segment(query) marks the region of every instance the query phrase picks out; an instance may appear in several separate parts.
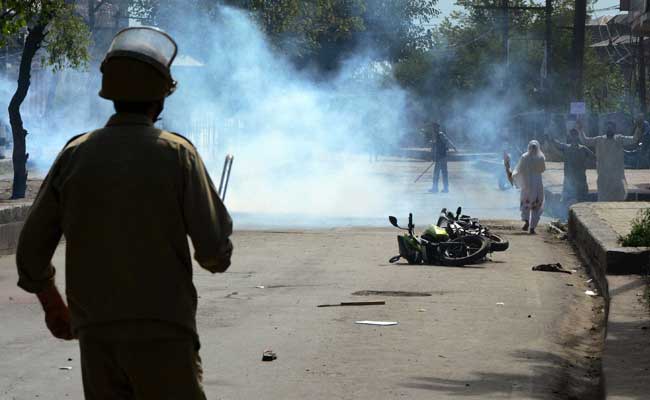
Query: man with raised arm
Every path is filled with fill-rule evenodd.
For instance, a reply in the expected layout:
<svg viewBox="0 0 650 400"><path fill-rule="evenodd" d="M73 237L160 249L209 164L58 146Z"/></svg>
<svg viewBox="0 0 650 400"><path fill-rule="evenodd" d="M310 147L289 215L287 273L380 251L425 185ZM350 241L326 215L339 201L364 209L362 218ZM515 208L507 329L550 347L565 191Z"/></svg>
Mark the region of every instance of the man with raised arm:
<svg viewBox="0 0 650 400"><path fill-rule="evenodd" d="M605 135L594 137L587 137L579 124L577 126L581 140L584 144L591 147L595 147L597 160L597 171L598 201L625 201L627 197L627 187L625 175L624 154L624 147L639 143L642 132L637 123L635 123L635 132L633 136L616 135L616 124L612 121L606 122L606 130Z"/></svg>
<svg viewBox="0 0 650 400"><path fill-rule="evenodd" d="M562 143L552 138L547 138L551 145L563 154L564 158L564 175L562 197L562 201L566 208L576 203L587 201L589 190L586 175L586 171L591 160L595 159L594 153L587 147L580 144L580 135L578 129L572 128L567 137L567 143Z"/></svg>

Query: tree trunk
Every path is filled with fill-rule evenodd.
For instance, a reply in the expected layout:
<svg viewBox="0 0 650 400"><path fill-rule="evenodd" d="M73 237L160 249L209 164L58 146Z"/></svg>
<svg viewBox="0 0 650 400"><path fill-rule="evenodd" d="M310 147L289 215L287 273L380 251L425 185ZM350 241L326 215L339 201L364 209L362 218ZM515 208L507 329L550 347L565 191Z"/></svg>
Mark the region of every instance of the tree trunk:
<svg viewBox="0 0 650 400"><path fill-rule="evenodd" d="M24 45L18 76L17 88L12 98L8 109L14 145L13 150L13 160L14 175L12 193L12 199L17 199L24 198L26 193L28 176L27 169L27 165L28 155L26 151L26 136L28 133L24 128L23 121L20 112L20 108L27 95L31 82L31 70L32 62L45 37L46 24L39 24L29 29Z"/></svg>

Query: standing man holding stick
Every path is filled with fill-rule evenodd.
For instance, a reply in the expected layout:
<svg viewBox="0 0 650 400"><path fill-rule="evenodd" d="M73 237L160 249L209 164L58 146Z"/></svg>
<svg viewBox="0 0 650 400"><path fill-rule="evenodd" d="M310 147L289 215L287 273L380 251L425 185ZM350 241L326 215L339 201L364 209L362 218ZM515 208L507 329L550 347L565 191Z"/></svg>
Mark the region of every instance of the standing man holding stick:
<svg viewBox="0 0 650 400"><path fill-rule="evenodd" d="M45 312L45 322L53 336L65 340L79 339L85 400L126 399L178 399L205 400L196 320L197 293L192 281L192 262L187 236L192 240L195 260L211 273L224 272L229 266L233 248L230 240L232 221L217 193L198 153L191 143L180 135L160 130L153 126L163 109L165 98L173 92L176 84L169 71L177 52L176 43L169 35L152 27L126 28L116 35L102 64L103 81L100 96L113 101L116 112L103 128L73 138L60 153L43 183L20 235L16 257L20 288L37 295ZM66 305L55 284L55 270L50 261L63 234L66 239Z"/></svg>

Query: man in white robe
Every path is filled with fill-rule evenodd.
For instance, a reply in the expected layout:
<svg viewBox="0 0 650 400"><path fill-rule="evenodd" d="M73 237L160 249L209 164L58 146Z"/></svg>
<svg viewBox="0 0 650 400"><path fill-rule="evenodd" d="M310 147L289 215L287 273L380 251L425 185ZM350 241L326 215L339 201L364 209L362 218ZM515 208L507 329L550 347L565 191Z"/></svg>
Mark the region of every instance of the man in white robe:
<svg viewBox="0 0 650 400"><path fill-rule="evenodd" d="M536 234L536 229L544 210L544 189L543 185L542 174L545 170L545 157L537 140L532 140L528 146L528 151L523 154L513 172L510 169L510 157L505 153L504 160L507 175L511 183L517 186L520 190L520 204L521 218L524 223L522 230L527 231L531 234Z"/></svg>
<svg viewBox="0 0 650 400"><path fill-rule="evenodd" d="M583 130L579 129L581 141L588 146L595 147L597 160L597 173L598 201L625 201L627 197L627 185L625 176L624 155L624 147L636 144L640 141L642 130L635 127L635 132L634 136L630 136L616 135L616 126L614 122L608 121L606 125L606 134L601 136L593 137L586 137Z"/></svg>

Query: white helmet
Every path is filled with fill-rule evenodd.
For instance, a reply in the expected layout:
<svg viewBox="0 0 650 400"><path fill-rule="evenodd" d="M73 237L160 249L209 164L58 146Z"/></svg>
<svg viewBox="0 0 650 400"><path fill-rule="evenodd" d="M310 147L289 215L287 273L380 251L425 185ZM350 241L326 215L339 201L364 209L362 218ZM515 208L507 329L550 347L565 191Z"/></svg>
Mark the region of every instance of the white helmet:
<svg viewBox="0 0 650 400"><path fill-rule="evenodd" d="M112 100L139 102L160 100L172 94L176 87L176 81L172 78L170 68L177 54L177 44L167 33L159 29L151 27L133 27L124 29L116 34L102 63L101 70L103 75L101 91L99 95L104 98Z"/></svg>

